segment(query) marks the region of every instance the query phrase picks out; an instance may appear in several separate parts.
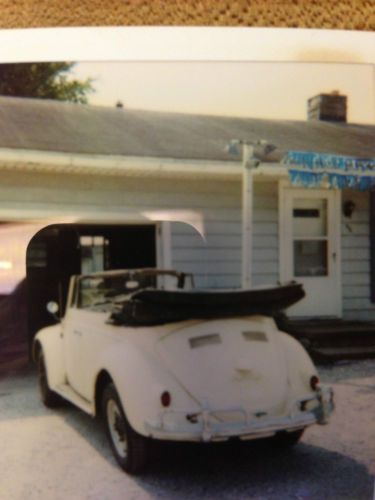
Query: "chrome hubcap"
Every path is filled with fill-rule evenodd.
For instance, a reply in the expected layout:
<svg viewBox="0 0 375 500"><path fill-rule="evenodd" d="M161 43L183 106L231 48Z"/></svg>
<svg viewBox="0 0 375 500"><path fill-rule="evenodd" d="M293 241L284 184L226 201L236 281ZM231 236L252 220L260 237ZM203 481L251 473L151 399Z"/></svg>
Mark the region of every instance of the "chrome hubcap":
<svg viewBox="0 0 375 500"><path fill-rule="evenodd" d="M106 409L108 426L112 442L118 454L122 458L126 458L127 454L127 446L126 431L125 422L122 416L121 411L116 401L110 399L107 403Z"/></svg>

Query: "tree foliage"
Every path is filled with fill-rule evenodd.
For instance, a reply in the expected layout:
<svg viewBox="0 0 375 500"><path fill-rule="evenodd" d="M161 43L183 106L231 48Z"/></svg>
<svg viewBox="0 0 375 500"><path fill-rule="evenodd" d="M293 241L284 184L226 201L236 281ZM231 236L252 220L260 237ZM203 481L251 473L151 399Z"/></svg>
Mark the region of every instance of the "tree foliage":
<svg viewBox="0 0 375 500"><path fill-rule="evenodd" d="M92 79L87 79L83 81L69 78L69 72L75 64L68 62L59 62L55 63L32 63L0 64L0 95L41 98L50 99L87 104L87 94L93 92Z"/></svg>

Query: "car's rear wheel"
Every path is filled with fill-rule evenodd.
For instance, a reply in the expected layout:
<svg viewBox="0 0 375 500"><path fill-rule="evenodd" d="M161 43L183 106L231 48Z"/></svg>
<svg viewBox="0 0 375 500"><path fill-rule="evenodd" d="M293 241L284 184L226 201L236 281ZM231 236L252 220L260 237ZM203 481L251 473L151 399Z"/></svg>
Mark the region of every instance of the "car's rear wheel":
<svg viewBox="0 0 375 500"><path fill-rule="evenodd" d="M102 414L105 423L107 436L116 459L122 469L129 473L135 474L141 471L145 466L147 461L149 449L149 444L147 439L134 431L131 427L126 417L114 384L110 383L105 387L102 397Z"/></svg>
<svg viewBox="0 0 375 500"><path fill-rule="evenodd" d="M58 394L51 390L48 384L47 371L43 353L41 349L37 361L38 380L40 393L42 401L45 406L49 408L56 408L62 404L62 399Z"/></svg>

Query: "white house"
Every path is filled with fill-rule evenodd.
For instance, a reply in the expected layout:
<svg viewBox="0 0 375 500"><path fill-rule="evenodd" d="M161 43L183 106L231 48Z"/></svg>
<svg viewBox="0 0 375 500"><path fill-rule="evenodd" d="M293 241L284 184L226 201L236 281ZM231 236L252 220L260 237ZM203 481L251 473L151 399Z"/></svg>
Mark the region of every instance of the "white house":
<svg viewBox="0 0 375 500"><path fill-rule="evenodd" d="M371 190L333 187L327 175L321 176L315 188L292 185L290 169L301 169L310 180L318 175L301 161L296 167L279 160L286 157L291 163L295 155L284 156L289 152L309 152L313 158L332 158L328 164L330 174L344 157L355 158L355 178L371 177L371 159L375 157L375 127L346 123L345 100L332 95L310 101L310 119L306 121L287 121L200 116L88 106L41 100L0 97L0 233L2 249L0 256L0 286L7 273L19 273L15 260L25 256L25 244L21 252L18 239L9 239L9 231L24 229L24 244L37 229L50 225L57 235L61 223L82 228L78 241L81 270L105 267L105 247L109 242L103 227L120 228L129 248L142 265L142 256L153 247L155 265L194 272L198 287L240 287L244 277L254 286L297 280L304 283L307 294L305 299L289 311L292 317L337 317L375 320L374 197ZM233 158L225 149L233 138L254 144L263 139L277 147L269 155L254 153L261 161L248 175L243 164L248 149ZM40 242L29 248L29 266L41 271L46 265L48 251ZM71 244L63 239L57 244L60 248ZM357 159L369 159L363 169ZM54 261L55 269L66 264ZM142 228L149 228L148 237L142 232ZM348 170L341 171L348 178Z"/></svg>

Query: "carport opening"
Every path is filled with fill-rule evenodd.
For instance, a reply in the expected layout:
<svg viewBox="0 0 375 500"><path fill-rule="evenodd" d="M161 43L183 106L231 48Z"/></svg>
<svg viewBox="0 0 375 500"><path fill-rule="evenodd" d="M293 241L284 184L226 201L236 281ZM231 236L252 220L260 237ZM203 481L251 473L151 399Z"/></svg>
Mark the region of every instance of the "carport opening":
<svg viewBox="0 0 375 500"><path fill-rule="evenodd" d="M57 301L64 313L70 276L74 274L87 273L109 269L156 267L157 257L157 232L155 224L142 225L56 224L41 229L30 239L31 234L37 230L37 225L21 223L4 223L0 223L2 244L0 255L1 286L0 293L0 372L26 363L30 352L31 341L38 330L55 322L53 318L46 310L46 303L51 300ZM25 254L26 244L26 274L25 278Z"/></svg>
<svg viewBox="0 0 375 500"><path fill-rule="evenodd" d="M31 240L28 246L26 257L28 320L28 337L30 341L38 330L55 322L54 318L46 311L46 303L52 300L58 302L60 306L60 311L64 314L70 277L75 274L83 274L111 269L129 269L156 266L156 225L99 225L55 224L47 227L38 232Z"/></svg>

